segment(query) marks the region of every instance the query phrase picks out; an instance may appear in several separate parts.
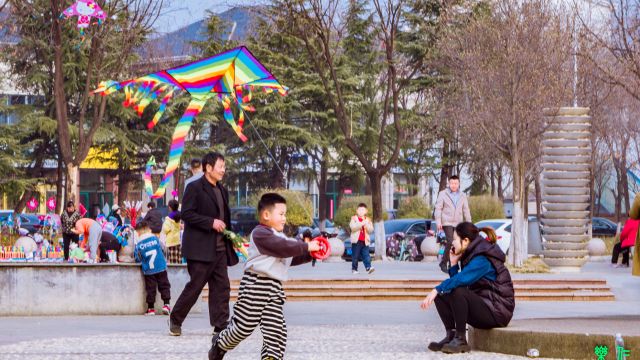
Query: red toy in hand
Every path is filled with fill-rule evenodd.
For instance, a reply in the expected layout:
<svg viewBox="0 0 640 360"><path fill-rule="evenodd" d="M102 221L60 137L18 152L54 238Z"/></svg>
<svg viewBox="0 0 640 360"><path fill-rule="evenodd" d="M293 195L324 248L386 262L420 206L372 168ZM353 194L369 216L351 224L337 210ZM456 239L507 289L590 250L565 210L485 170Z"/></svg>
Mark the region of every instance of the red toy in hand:
<svg viewBox="0 0 640 360"><path fill-rule="evenodd" d="M331 252L331 249L330 244L326 238L322 236L320 236L315 238L311 241L317 241L320 247L320 251L311 252L310 255L314 258L318 260L323 260L329 257Z"/></svg>

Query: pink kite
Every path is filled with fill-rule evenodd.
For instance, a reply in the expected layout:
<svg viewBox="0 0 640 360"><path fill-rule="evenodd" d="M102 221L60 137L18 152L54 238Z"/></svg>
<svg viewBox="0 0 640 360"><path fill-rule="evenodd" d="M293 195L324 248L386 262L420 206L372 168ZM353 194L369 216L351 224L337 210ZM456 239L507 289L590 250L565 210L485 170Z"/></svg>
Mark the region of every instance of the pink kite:
<svg viewBox="0 0 640 360"><path fill-rule="evenodd" d="M82 35L84 35L84 29L88 28L91 22L91 17L94 17L98 19L98 24L101 24L106 17L106 14L95 1L89 0L78 0L71 6L64 11L59 17L68 17L78 16L77 27Z"/></svg>

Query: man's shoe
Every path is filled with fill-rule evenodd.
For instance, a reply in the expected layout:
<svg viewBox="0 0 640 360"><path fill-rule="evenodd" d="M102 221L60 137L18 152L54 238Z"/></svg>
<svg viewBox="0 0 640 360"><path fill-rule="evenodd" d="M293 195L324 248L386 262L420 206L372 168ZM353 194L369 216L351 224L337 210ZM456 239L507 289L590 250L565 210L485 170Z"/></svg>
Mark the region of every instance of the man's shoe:
<svg viewBox="0 0 640 360"><path fill-rule="evenodd" d="M442 350L443 346L449 343L454 339L455 335L455 330L447 330L445 338L438 342L432 342L428 345L428 349L435 352L440 351Z"/></svg>
<svg viewBox="0 0 640 360"><path fill-rule="evenodd" d="M211 348L208 353L208 359L211 360L223 360L224 356L227 353L218 346L217 341L219 336L218 332L212 339L212 344Z"/></svg>
<svg viewBox="0 0 640 360"><path fill-rule="evenodd" d="M169 327L169 331L170 335L175 336L181 336L181 326L174 323L173 323L171 319L169 317L168 321Z"/></svg>
<svg viewBox="0 0 640 360"><path fill-rule="evenodd" d="M355 274L353 275L358 274L360 273L356 270L352 270L352 274Z"/></svg>
<svg viewBox="0 0 640 360"><path fill-rule="evenodd" d="M470 352L471 349L466 340L466 336L463 335L461 336L456 335L452 341L448 343L443 346L441 351L444 353L451 354Z"/></svg>
<svg viewBox="0 0 640 360"><path fill-rule="evenodd" d="M372 274L375 270L375 269L376 268L372 267L368 269L367 270L368 274Z"/></svg>

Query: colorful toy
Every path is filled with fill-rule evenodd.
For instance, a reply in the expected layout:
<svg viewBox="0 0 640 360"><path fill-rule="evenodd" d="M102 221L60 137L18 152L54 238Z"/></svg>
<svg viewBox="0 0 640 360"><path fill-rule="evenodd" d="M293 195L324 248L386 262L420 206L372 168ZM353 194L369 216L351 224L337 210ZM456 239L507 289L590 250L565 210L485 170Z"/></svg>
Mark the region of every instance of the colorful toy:
<svg viewBox="0 0 640 360"><path fill-rule="evenodd" d="M125 201L124 203L124 207L123 211L125 216L129 218L132 227L135 228L137 220L138 213L140 212L142 206L142 202L140 201Z"/></svg>
<svg viewBox="0 0 640 360"><path fill-rule="evenodd" d="M195 118L210 99L217 98L223 106L225 119L242 141L248 141L243 132L245 111L256 111L248 102L251 100L251 92L254 87L262 87L265 92L277 92L281 95L286 95L288 89L281 85L277 80L251 53L246 47L242 46L208 58L122 82L110 81L102 82L94 92L106 95L122 90L125 94L124 106L133 108L140 116L151 102L161 98L159 109L147 126L150 131L158 123L165 111L168 103L177 92L184 91L192 97L185 112L179 121L173 134L168 163L163 177L158 188L153 192L150 175L150 167L156 163L153 159L149 160L145 174L145 188L150 197L157 198L163 196L170 181L179 164L184 148L185 139ZM238 122L234 118L232 105L238 109Z"/></svg>
<svg viewBox="0 0 640 360"><path fill-rule="evenodd" d="M317 241L320 247L320 251L311 252L310 255L314 258L318 260L323 260L329 257L331 253L331 247L329 241L323 236L319 236L315 238L314 237L313 241Z"/></svg>
<svg viewBox="0 0 640 360"><path fill-rule="evenodd" d="M61 14L60 18L66 17L67 18L74 16L78 16L77 27L81 35L84 39L84 30L90 26L92 17L96 18L99 25L106 19L106 14L97 3L91 0L78 0Z"/></svg>

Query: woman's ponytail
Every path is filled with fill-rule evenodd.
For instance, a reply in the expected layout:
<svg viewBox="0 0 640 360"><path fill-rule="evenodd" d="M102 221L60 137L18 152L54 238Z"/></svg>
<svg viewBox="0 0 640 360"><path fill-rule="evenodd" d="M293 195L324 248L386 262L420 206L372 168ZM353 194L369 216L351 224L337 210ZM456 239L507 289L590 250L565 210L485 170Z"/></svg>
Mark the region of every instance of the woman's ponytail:
<svg viewBox="0 0 640 360"><path fill-rule="evenodd" d="M493 228L489 227L484 227L479 230L483 233L486 234L486 239L489 243L494 244L495 244L497 240L497 236Z"/></svg>

